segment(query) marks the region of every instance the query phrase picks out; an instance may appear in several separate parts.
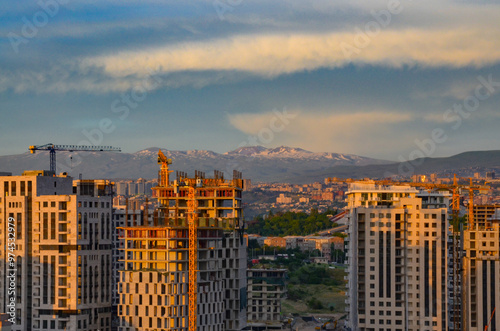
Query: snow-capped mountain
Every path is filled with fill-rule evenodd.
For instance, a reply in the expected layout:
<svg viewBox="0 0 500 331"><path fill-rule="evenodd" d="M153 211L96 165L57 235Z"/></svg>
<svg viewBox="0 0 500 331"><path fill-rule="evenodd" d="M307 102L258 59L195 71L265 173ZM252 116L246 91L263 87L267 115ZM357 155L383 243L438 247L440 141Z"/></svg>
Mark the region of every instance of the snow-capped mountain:
<svg viewBox="0 0 500 331"><path fill-rule="evenodd" d="M376 160L368 158L350 154L326 153L328 152L316 153L299 148L283 146L268 149L261 146L252 146L250 147L242 147L230 152L225 153L225 155L242 155L256 157L285 158L307 159L322 160L320 159L329 160L334 160L338 162L353 163L357 165L366 164L380 163L380 160Z"/></svg>
<svg viewBox="0 0 500 331"><path fill-rule="evenodd" d="M214 169L222 171L231 178L233 169L242 171L244 178L249 178L253 181L279 181L307 171L320 171L337 165L354 166L373 164L385 164L389 162L348 154L326 153L316 153L297 148L283 146L275 148L267 148L260 146L242 147L223 154L205 150L178 151L161 148L165 155L173 160L172 170L179 170L191 173L195 170L205 171L207 176L211 176ZM134 153L94 152L57 152L57 172L65 171L76 178L81 174L86 178L156 178L158 172L157 155L159 148L151 147ZM19 155L0 156L0 170L20 174L23 170L42 169L49 169L49 155L43 151L35 154L24 153Z"/></svg>

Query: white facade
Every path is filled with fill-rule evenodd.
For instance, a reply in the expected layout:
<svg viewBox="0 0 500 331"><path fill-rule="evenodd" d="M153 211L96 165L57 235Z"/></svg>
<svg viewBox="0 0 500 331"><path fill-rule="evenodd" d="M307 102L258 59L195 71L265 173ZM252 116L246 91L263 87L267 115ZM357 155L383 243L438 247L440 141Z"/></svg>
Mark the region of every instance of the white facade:
<svg viewBox="0 0 500 331"><path fill-rule="evenodd" d="M350 211L348 226L348 297L346 301L349 315L347 326L352 330L447 330L447 243L449 228L447 213L449 195L422 193L410 187L388 187L358 184L352 184L347 194Z"/></svg>

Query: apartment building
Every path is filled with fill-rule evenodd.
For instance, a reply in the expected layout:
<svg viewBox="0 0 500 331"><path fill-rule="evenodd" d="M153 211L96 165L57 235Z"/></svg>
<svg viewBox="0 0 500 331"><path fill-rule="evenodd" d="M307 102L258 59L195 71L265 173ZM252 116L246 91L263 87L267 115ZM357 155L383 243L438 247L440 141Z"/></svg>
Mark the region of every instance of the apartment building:
<svg viewBox="0 0 500 331"><path fill-rule="evenodd" d="M14 264L3 264L0 268L0 312L13 312L12 300L15 300L15 312L16 323L12 325L12 330L110 330L111 322L111 216L112 183L104 180L74 180L64 174L58 176L46 171L25 171L22 176L0 176L0 260L9 261L10 254L15 254L15 299L6 290L12 285L13 279L6 283L6 275L11 274ZM15 230L15 237L10 235ZM15 247L8 245L15 242Z"/></svg>
<svg viewBox="0 0 500 331"><path fill-rule="evenodd" d="M286 295L286 269L248 269L247 273L248 283L248 325L246 330L256 330L260 331L269 330L282 330L283 324L281 318L281 302Z"/></svg>
<svg viewBox="0 0 500 331"><path fill-rule="evenodd" d="M487 222L476 224L471 228L464 230L464 248L466 252L464 260L464 286L466 290L464 296L465 305L463 319L467 330L474 331L486 330L487 325L489 330L495 330L500 328L500 234L500 208L496 211Z"/></svg>
<svg viewBox="0 0 500 331"><path fill-rule="evenodd" d="M346 325L350 330L447 330L447 244L449 228L447 211L450 197L448 193L435 193L421 192L413 188L404 186L382 186L371 184L351 184L347 193L347 199L349 211L347 247L348 251L348 296L346 300L349 316Z"/></svg>

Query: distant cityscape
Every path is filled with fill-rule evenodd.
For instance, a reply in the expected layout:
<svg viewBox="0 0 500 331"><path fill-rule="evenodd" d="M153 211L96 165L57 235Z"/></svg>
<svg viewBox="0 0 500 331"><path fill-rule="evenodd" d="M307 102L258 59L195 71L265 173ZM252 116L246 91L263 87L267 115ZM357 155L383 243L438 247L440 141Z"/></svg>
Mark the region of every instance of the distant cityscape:
<svg viewBox="0 0 500 331"><path fill-rule="evenodd" d="M487 326L493 331L500 322L496 309L499 304L500 246L500 182L493 172L475 173L473 178L443 178L433 174L416 175L405 179L358 179L329 177L309 184L253 183L236 170L230 180L219 170L210 178L200 171L191 176L181 170L171 174L172 161L159 151L159 179L102 180L74 179L63 173L57 175L50 171L26 171L20 176L0 173L0 221L4 246L0 258L5 261L0 273L2 330L252 330L325 329L372 330L373 325L384 325L386 330L474 330ZM280 235L268 236L253 232L262 221L282 221L283 217L312 217L314 213L328 220L307 235L286 235L278 229L272 230ZM326 284L340 277L339 286L328 299L308 301L307 293L318 286L297 283L306 267L328 275L318 284ZM303 302L309 308L301 313L292 307Z"/></svg>

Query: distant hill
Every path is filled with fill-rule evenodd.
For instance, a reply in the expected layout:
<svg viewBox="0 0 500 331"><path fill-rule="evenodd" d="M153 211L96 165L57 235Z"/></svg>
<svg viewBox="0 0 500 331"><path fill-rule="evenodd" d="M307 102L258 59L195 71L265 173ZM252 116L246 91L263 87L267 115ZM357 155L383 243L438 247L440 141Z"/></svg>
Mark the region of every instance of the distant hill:
<svg viewBox="0 0 500 331"><path fill-rule="evenodd" d="M336 166L320 171L298 173L292 177L285 178L283 182L306 183L324 180L325 177L354 178L381 178L390 177L396 175L410 176L414 174L423 174L436 173L442 176L451 176L455 173L461 176L472 176L474 172L481 172L495 170L500 171L500 151L497 150L493 151L478 151L466 152L449 157L435 158L423 158L408 162L373 165L360 166L356 167L346 166ZM297 176L301 180L296 180Z"/></svg>
<svg viewBox="0 0 500 331"><path fill-rule="evenodd" d="M260 146L244 147L222 154L211 151L202 150L182 151L171 151L162 149L167 157L173 160L172 170L181 170L191 174L196 170L205 171L207 176L211 176L214 169L223 171L227 178L231 178L233 169L242 170L244 178L249 178L253 181L265 181L278 182L287 177L292 177L298 173L319 172L335 166L343 165L353 167L371 164L386 164L390 161L379 160L350 154L326 153L316 153L297 148L283 146L276 148L267 148ZM95 152L63 152L57 153L57 172L65 171L77 178L81 173L84 178L156 178L159 168L157 162L157 153L160 148L154 147L133 153ZM49 169L49 157L48 152L38 152L34 154L25 153L18 155L0 156L0 170L20 174L25 170Z"/></svg>

